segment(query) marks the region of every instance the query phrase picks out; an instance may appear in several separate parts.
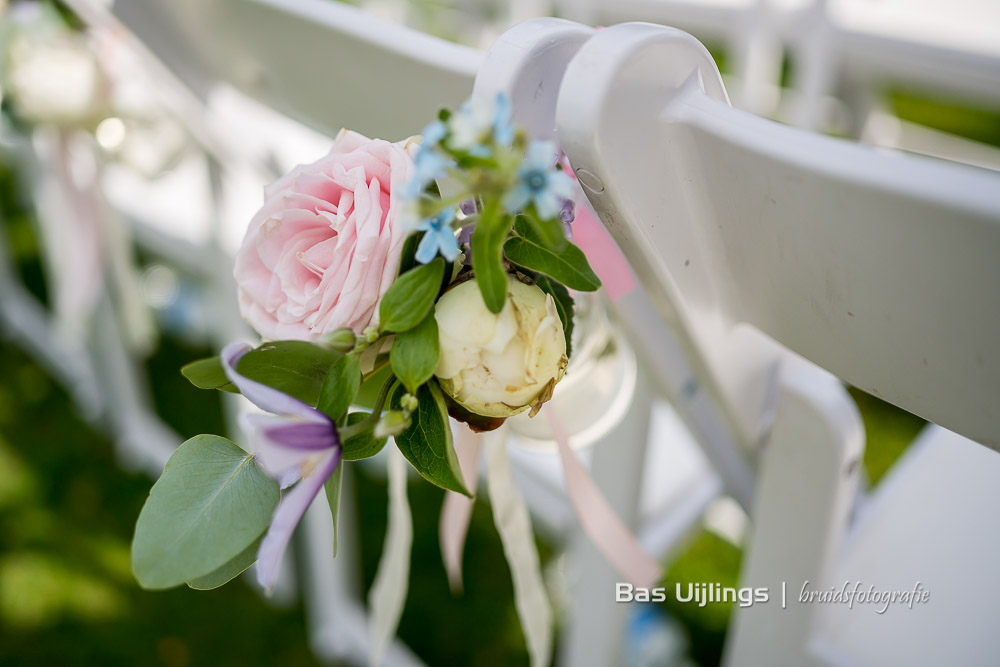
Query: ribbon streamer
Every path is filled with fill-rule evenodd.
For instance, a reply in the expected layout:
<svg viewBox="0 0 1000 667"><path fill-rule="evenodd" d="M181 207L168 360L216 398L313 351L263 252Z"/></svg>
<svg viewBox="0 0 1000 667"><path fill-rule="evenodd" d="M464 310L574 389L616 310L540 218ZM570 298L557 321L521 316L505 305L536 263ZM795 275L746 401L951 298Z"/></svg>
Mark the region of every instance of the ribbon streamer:
<svg viewBox="0 0 1000 667"><path fill-rule="evenodd" d="M407 478L406 461L394 446L389 450L388 471L388 495L389 499L388 522L383 551L372 587L368 596L368 602L371 609L371 648L369 664L373 667L381 663L385 651L396 632L407 595L413 530L411 512L406 492Z"/></svg>
<svg viewBox="0 0 1000 667"><path fill-rule="evenodd" d="M543 582L529 515L523 499L513 480L506 452L505 436L502 428L487 436L488 474L488 489L495 522L511 572L514 586L515 604L528 649L532 667L539 667L548 664L552 652L553 616Z"/></svg>
<svg viewBox="0 0 1000 667"><path fill-rule="evenodd" d="M439 539L443 561L452 592L459 594L462 590L462 555L475 499L448 490L445 497L441 513L439 527ZM467 489L475 495L478 478L478 468L483 446L483 437L461 424L457 428L455 449Z"/></svg>
<svg viewBox="0 0 1000 667"><path fill-rule="evenodd" d="M622 577L637 587L649 588L660 579L662 567L643 550L637 539L617 515L596 484L570 448L569 437L564 424L551 402L546 404L543 411L549 423L552 434L557 444L568 495L582 527L592 542Z"/></svg>
<svg viewBox="0 0 1000 667"><path fill-rule="evenodd" d="M573 240L584 252L593 269L602 282L604 290L612 301L616 301L627 295L636 289L636 281L627 261L608 232L591 211L589 204L585 197L579 197L576 209L576 217L573 223Z"/></svg>

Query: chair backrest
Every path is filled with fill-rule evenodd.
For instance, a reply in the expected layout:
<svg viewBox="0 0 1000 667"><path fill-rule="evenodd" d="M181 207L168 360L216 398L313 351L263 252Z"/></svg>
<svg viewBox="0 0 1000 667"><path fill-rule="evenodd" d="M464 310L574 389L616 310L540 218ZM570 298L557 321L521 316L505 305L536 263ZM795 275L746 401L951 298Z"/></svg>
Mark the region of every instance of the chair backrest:
<svg viewBox="0 0 1000 667"><path fill-rule="evenodd" d="M738 406L769 392L774 363L785 353L777 349L754 355L747 347L763 345L759 332L860 388L995 449L1000 449L1000 302L1000 177L989 172L910 156L888 154L773 123L730 108L712 59L694 37L673 29L644 24L622 24L601 32L583 46L564 76L557 111L559 138L590 198L667 320L678 324L718 392Z"/></svg>
<svg viewBox="0 0 1000 667"><path fill-rule="evenodd" d="M215 84L224 83L310 127L332 136L344 126L371 135L398 140L418 132L442 106L455 106L469 95L483 53L369 16L353 7L325 0L117 0L112 12L197 94L207 96ZM93 0L72 0L85 5Z"/></svg>

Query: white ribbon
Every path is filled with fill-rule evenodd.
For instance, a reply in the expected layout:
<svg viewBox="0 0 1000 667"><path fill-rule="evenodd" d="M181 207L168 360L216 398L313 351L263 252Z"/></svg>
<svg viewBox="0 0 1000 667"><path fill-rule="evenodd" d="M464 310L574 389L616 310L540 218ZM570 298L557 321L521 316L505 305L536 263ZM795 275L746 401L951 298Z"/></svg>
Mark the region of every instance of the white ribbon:
<svg viewBox="0 0 1000 667"><path fill-rule="evenodd" d="M448 490L442 507L439 526L439 539L443 561L453 594L462 591L462 559L466 537L475 499ZM483 446L483 436L473 432L463 424L459 424L455 438L455 448L466 487L475 496L478 478L478 468Z"/></svg>
<svg viewBox="0 0 1000 667"><path fill-rule="evenodd" d="M528 649L532 667L540 667L549 663L552 650L553 617L543 582L529 515L523 499L513 480L506 452L505 436L502 428L487 435L486 444L488 460L488 489L495 522L511 572L514 588L515 604Z"/></svg>
<svg viewBox="0 0 1000 667"><path fill-rule="evenodd" d="M407 497L407 463L395 447L390 447L388 465L388 495L389 499L388 522L383 551L372 587L368 596L368 602L371 609L371 648L369 664L373 667L381 663L385 651L396 632L407 595L413 530L411 512Z"/></svg>
<svg viewBox="0 0 1000 667"><path fill-rule="evenodd" d="M649 588L660 579L662 567L643 550L637 539L617 515L592 478L570 448L569 437L564 424L550 401L543 409L559 451L567 492L582 527L592 542L623 578L637 587Z"/></svg>

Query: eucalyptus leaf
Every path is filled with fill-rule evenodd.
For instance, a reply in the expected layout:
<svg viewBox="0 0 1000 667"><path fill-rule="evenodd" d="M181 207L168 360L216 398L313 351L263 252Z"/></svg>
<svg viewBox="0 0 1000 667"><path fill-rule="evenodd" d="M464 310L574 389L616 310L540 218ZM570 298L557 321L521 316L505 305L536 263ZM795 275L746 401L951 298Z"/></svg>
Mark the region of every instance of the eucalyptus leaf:
<svg viewBox="0 0 1000 667"><path fill-rule="evenodd" d="M472 264L476 280L485 304L492 313L497 314L502 310L506 296L507 282L507 274L503 264L503 243L510 228L511 218L501 214L499 200L493 199L486 204L477 223L471 240L472 250Z"/></svg>
<svg viewBox="0 0 1000 667"><path fill-rule="evenodd" d="M210 590L220 587L241 574L256 562L258 550L264 535L259 537L238 555L216 570L204 576L188 581L187 585L191 588L197 590Z"/></svg>
<svg viewBox="0 0 1000 667"><path fill-rule="evenodd" d="M572 336L574 325L575 302L565 286L543 275L537 275L535 284L544 292L552 296L563 327L565 336L567 357L572 357Z"/></svg>
<svg viewBox="0 0 1000 667"><path fill-rule="evenodd" d="M567 242L561 251L556 252L543 245L535 235L514 237L506 241L503 248L504 255L510 262L553 278L569 288L588 292L597 290L601 285L601 281L591 268L583 251L572 243Z"/></svg>
<svg viewBox="0 0 1000 667"><path fill-rule="evenodd" d="M397 447L423 477L435 485L472 497L465 487L457 456L454 449L447 409L442 393L436 382L432 381L421 386L417 394L418 408L411 416L411 426L395 439ZM402 387L393 399L397 406L399 398L402 394Z"/></svg>
<svg viewBox="0 0 1000 667"><path fill-rule="evenodd" d="M343 461L337 467L334 472L327 480L324 485L326 495L331 512L333 524L333 554L335 558L338 550L338 538L339 508L341 493L344 466Z"/></svg>
<svg viewBox="0 0 1000 667"><path fill-rule="evenodd" d="M318 401L317 408L336 422L342 418L358 394L361 384L360 355L352 353L340 357L333 363L322 384Z"/></svg>
<svg viewBox="0 0 1000 667"><path fill-rule="evenodd" d="M369 458L379 453L384 447L386 443L386 438L375 438L371 429L342 442L342 459L346 461ZM355 412L347 415L347 423L351 425L359 423L369 418L371 413L365 412Z"/></svg>
<svg viewBox="0 0 1000 667"><path fill-rule="evenodd" d="M381 331L404 332L418 325L429 312L440 289L445 267L444 259L438 257L430 263L420 266L400 275L383 297L380 306L380 327Z"/></svg>
<svg viewBox="0 0 1000 667"><path fill-rule="evenodd" d="M331 367L343 354L329 348L303 341L279 341L266 343L244 355L238 363L238 371L247 377L278 390L313 406L317 404L323 383Z"/></svg>
<svg viewBox="0 0 1000 667"><path fill-rule="evenodd" d="M439 355L439 344L438 329L433 310L431 310L420 324L406 332L397 335L390 352L390 362L393 372L411 394L416 394L417 388L432 377L437 366Z"/></svg>
<svg viewBox="0 0 1000 667"><path fill-rule="evenodd" d="M220 357L216 356L191 362L180 368L182 375L186 378L195 386L202 389L215 389L237 393L239 392L229 381L222 366Z"/></svg>
<svg viewBox="0 0 1000 667"><path fill-rule="evenodd" d="M199 435L183 443L168 461L160 478L154 485L138 519L131 552L132 570L141 586L148 589L165 589L209 575L236 558L266 530L279 498L278 484L261 469L252 456L227 439L212 435Z"/></svg>

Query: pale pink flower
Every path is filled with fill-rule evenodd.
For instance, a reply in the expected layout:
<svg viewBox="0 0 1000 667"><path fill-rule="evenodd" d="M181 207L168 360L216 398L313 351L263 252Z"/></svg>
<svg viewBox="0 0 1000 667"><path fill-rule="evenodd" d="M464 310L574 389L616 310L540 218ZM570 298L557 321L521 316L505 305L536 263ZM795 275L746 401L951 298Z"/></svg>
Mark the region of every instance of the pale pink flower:
<svg viewBox="0 0 1000 667"><path fill-rule="evenodd" d="M265 339L315 340L337 328L348 327L360 334L368 326L378 326L378 303L396 277L406 233L401 220L403 205L397 192L411 176L416 145L410 140L394 144L342 129L328 155L311 165L300 165L266 189L264 206L253 218L236 259L234 274L239 287L239 304L242 315Z"/></svg>

